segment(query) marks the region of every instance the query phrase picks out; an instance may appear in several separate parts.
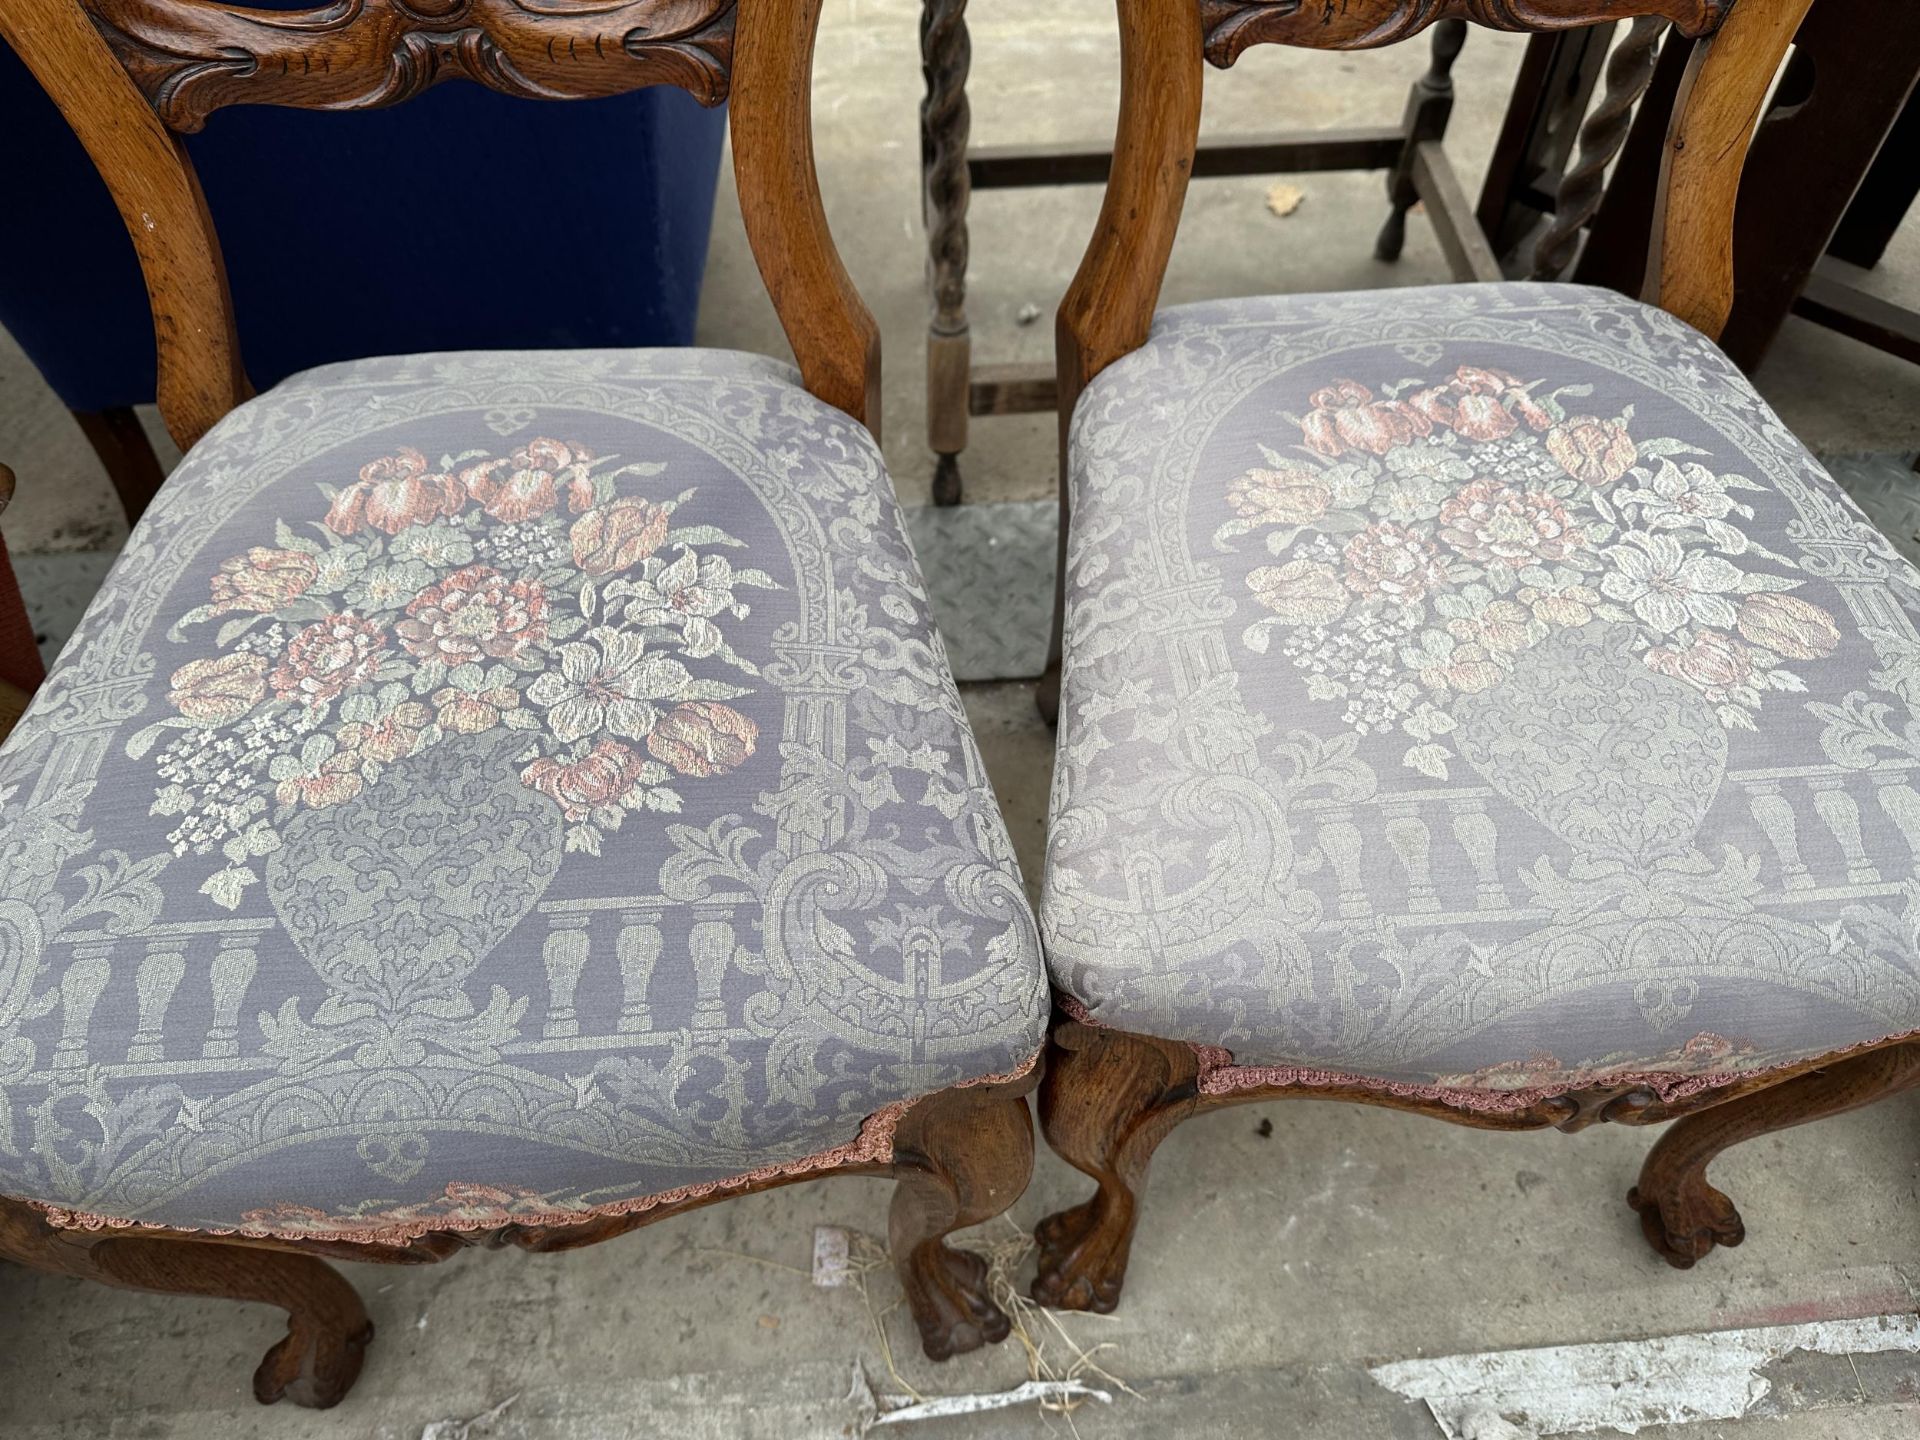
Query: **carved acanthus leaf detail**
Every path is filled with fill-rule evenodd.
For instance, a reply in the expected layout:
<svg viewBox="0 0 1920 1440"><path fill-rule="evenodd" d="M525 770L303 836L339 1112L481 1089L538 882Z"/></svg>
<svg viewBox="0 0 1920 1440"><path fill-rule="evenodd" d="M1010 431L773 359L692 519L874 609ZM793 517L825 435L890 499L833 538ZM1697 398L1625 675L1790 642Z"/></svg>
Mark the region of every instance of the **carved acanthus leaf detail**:
<svg viewBox="0 0 1920 1440"><path fill-rule="evenodd" d="M1458 17L1495 29L1526 32L1553 31L1651 14L1669 19L1686 36L1700 36L1716 29L1734 0L1200 0L1207 59L1217 67L1229 67L1248 48L1266 42L1325 49L1363 49L1394 43L1440 20Z"/></svg>
<svg viewBox="0 0 1920 1440"><path fill-rule="evenodd" d="M163 120L175 130L197 131L211 112L232 104L265 104L328 110L373 108L398 103L446 79L463 76L505 94L544 99L572 99L610 95L654 84L674 84L711 106L727 96L736 0L339 0L301 12L246 9L198 0L88 0L93 20Z"/></svg>

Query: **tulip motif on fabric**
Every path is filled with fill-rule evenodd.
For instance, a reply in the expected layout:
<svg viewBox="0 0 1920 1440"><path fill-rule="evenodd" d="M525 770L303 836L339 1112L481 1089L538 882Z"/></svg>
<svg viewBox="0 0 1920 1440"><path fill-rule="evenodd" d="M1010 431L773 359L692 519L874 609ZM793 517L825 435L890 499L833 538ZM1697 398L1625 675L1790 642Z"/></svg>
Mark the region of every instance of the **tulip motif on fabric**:
<svg viewBox="0 0 1920 1440"><path fill-rule="evenodd" d="M1310 698L1344 704L1343 723L1359 734L1400 732L1411 742L1404 763L1435 778L1448 778L1455 697L1494 690L1512 674L1517 658L1553 634L1599 622L1625 626L1638 661L1699 690L1726 729L1754 729L1765 691L1805 691L1792 665L1833 654L1842 636L1829 611L1792 593L1803 584L1794 561L1759 544L1732 522L1755 515L1741 494L1767 490L1748 477L1709 469L1706 452L1673 437L1635 436L1633 407L1611 418L1581 412L1590 386L1546 387L1498 370L1464 365L1438 383L1415 378L1373 389L1346 378L1313 392L1306 416L1286 416L1302 439L1284 452L1259 445L1262 462L1231 480L1224 500L1234 516L1213 535L1219 550L1257 533L1274 559L1246 576L1251 599L1265 613L1242 631L1243 644L1261 655L1275 647L1304 673Z"/></svg>
<svg viewBox="0 0 1920 1440"><path fill-rule="evenodd" d="M729 644L723 623L749 615L741 590L778 588L766 571L732 564L722 552L744 542L712 525L675 523L694 490L663 498L633 492L666 468L656 463L620 464L571 442L541 437L503 456L477 450L432 461L411 446L366 462L345 488L321 487L328 508L303 526L279 522L274 543L227 557L211 577L209 599L171 627L170 640L217 619L216 650L173 670L168 696L172 712L128 741L133 758L154 751L159 784L152 812L179 819L169 838L174 854L222 857L201 892L234 910L293 816L353 801L399 761L467 738L520 732L519 780L563 812L566 850L600 854L602 838L633 811L678 812L678 785L727 773L755 755L757 724L733 705L759 670Z"/></svg>

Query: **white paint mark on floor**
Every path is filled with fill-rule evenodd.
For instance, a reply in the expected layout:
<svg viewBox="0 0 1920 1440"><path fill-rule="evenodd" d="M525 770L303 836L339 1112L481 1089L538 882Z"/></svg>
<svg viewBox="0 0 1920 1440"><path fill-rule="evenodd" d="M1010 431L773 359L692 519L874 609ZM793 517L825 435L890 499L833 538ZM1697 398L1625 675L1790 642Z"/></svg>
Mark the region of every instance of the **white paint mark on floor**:
<svg viewBox="0 0 1920 1440"><path fill-rule="evenodd" d="M813 1285L822 1288L843 1288L848 1282L850 1271L851 1237L844 1227L817 1226L814 1233L811 1275Z"/></svg>
<svg viewBox="0 0 1920 1440"><path fill-rule="evenodd" d="M431 1422L424 1427L419 1440L477 1440L492 1433L493 1422L499 1419L521 1396L516 1393L485 1412L465 1420L443 1420Z"/></svg>
<svg viewBox="0 0 1920 1440"><path fill-rule="evenodd" d="M850 1390L845 1398L860 1409L859 1434L864 1436L877 1427L967 1416L1032 1404L1064 1411L1071 1408L1070 1402L1093 1398L1110 1405L1112 1395L1077 1378L1055 1379L1033 1379L1005 1391L924 1397L916 1395L881 1394L874 1389L863 1365L857 1360L852 1367Z"/></svg>
<svg viewBox="0 0 1920 1440"><path fill-rule="evenodd" d="M1007 1391L941 1396L917 1401L901 1396L879 1396L881 1410L873 1422L875 1427L970 1415L1031 1404L1057 1403L1077 1398L1090 1398L1111 1404L1112 1395L1077 1379L1065 1380L1030 1380Z"/></svg>
<svg viewBox="0 0 1920 1440"><path fill-rule="evenodd" d="M1369 1375L1386 1388L1427 1405L1448 1440L1514 1440L1612 1429L1631 1434L1648 1425L1740 1419L1771 1394L1772 1384L1762 1369L1797 1351L1846 1356L1895 1350L1920 1355L1920 1315L1884 1315L1866 1318L1672 1336L1639 1341L1599 1343L1400 1361L1373 1368Z"/></svg>

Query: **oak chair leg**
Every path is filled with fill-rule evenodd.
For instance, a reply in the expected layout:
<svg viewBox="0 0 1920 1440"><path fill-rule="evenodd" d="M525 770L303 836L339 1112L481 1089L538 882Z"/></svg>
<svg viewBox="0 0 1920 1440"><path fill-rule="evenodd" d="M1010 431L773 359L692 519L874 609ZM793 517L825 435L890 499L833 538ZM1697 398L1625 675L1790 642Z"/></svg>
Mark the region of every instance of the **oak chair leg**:
<svg viewBox="0 0 1920 1440"><path fill-rule="evenodd" d="M1467 23L1463 18L1437 22L1432 31L1429 69L1412 87L1403 124L1407 136L1400 159L1386 179L1391 210L1376 240L1375 257L1388 262L1399 259L1404 244L1407 213L1420 198L1413 174L1414 153L1422 142L1443 139L1453 105L1454 93L1450 71L1466 40Z"/></svg>
<svg viewBox="0 0 1920 1440"><path fill-rule="evenodd" d="M155 497L166 476L133 407L118 407L94 412L70 411L102 464L122 504L129 523L136 521Z"/></svg>
<svg viewBox="0 0 1920 1440"><path fill-rule="evenodd" d="M970 178L967 160L970 117L966 86L970 65L970 39L965 20L966 0L923 0L920 35L925 93L920 112L924 218L928 236L928 264L934 307L927 342L927 394L929 443L937 458L931 494L935 505L957 505L963 496L958 454L966 448L969 421L970 337L965 305L969 239L967 216L970 200Z"/></svg>
<svg viewBox="0 0 1920 1440"><path fill-rule="evenodd" d="M288 1334L268 1351L254 1375L255 1399L268 1405L284 1397L303 1407L326 1408L338 1403L357 1380L374 1329L355 1290L334 1268L315 1258L286 1252L194 1242L131 1238L106 1240L93 1248L97 1279L129 1289L212 1296L273 1304L288 1311Z"/></svg>
<svg viewBox="0 0 1920 1440"><path fill-rule="evenodd" d="M1648 1155L1637 1184L1626 1200L1639 1214L1647 1241L1674 1268L1688 1269L1719 1245L1738 1246L1744 1238L1744 1224L1732 1201L1706 1181L1707 1166L1730 1146L1769 1133L1855 1109L1920 1085L1920 1040L1839 1061L1772 1087L1690 1114L1673 1123Z"/></svg>
<svg viewBox="0 0 1920 1440"><path fill-rule="evenodd" d="M0 1200L0 1256L36 1269L88 1279L120 1288L164 1294L204 1296L270 1304L288 1312L288 1332L265 1356L254 1375L254 1397L265 1405L284 1398L306 1408L329 1408L345 1397L359 1375L374 1330L357 1292L335 1269L315 1257L262 1247L128 1234L95 1235L54 1229L28 1207Z"/></svg>
<svg viewBox="0 0 1920 1440"><path fill-rule="evenodd" d="M1035 1230L1040 1264L1030 1293L1036 1301L1056 1308L1107 1313L1116 1307L1123 1287L1142 1189L1156 1145L1196 1108L1198 1063L1191 1046L1066 1021L1056 1025L1040 1095L1041 1124L1049 1144L1062 1157L1098 1182L1098 1190L1088 1201L1045 1218Z"/></svg>
<svg viewBox="0 0 1920 1440"><path fill-rule="evenodd" d="M891 1251L928 1359L941 1360L1006 1339L1011 1323L989 1294L985 1260L945 1244L952 1231L984 1222L1005 1211L1026 1188L1034 1161L1032 1121L1025 1099L1031 1080L1006 1085L974 1087L943 1092L919 1103L901 1121L895 1135L894 1168L897 1181L888 1224Z"/></svg>

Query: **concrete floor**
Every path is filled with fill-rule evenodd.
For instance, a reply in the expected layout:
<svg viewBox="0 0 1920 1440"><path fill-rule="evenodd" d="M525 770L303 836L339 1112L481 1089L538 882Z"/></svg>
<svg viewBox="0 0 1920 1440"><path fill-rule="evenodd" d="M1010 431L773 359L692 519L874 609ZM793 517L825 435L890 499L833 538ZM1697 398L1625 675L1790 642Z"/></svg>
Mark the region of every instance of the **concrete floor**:
<svg viewBox="0 0 1920 1440"><path fill-rule="evenodd" d="M1068 1317L1067 1329L1134 1390L1060 1420L1029 1408L919 1425L926 1435L1437 1437L1435 1421L1367 1376L1370 1365L1417 1357L1904 1313L1920 1308L1920 1095L1736 1150L1715 1169L1716 1182L1740 1201L1752 1238L1683 1275L1653 1257L1622 1200L1651 1137L1624 1129L1506 1137L1324 1102L1248 1107L1177 1130L1160 1151L1125 1304L1114 1318ZM814 1288L804 1274L816 1225L884 1231L885 1185L842 1179L739 1200L570 1257L476 1253L420 1270L352 1268L380 1331L361 1383L344 1406L324 1414L254 1407L247 1377L279 1328L266 1309L138 1296L0 1268L0 1434L10 1437L616 1437L825 1437L858 1433L861 1409L845 1398L856 1361L882 1391L896 1391L858 1293ZM904 501L924 502L932 466L923 443L923 287L917 173L917 0L830 0L817 88L820 164L835 232L886 336L884 444ZM1445 278L1430 231L1416 221L1397 267L1369 258L1382 195L1378 176L1307 176L1305 204L1285 221L1265 211L1262 179L1196 183L1164 298L1367 287ZM1115 100L1112 12L1103 0L1056 0L1047 6L976 7L973 100L977 141L1105 135ZM1025 303L1050 311L1085 239L1099 196L1093 190L999 192L974 206L972 310L977 358L1045 358L1051 325L1016 322ZM0 452L21 479L5 533L16 553L110 548L122 535L111 494L76 429L0 335ZM1920 449L1920 372L1793 320L1759 379L1768 397L1816 450ZM1211 131L1393 119L1425 55L1418 45L1356 57L1257 52L1210 83L1206 124ZM1750 1420L1640 1428L1641 1436L1846 1440L1917 1433L1920 1369L1908 1354L1781 1365ZM1052 743L1021 685L969 686L967 701L1030 880L1038 878ZM705 342L780 353L785 349L745 245L728 182L719 206L700 335ZM973 499L1040 499L1054 483L1050 418L977 421L964 472ZM891 1278L877 1273L870 1292L903 1380L925 1394L1002 1391L1028 1377L1024 1354L1011 1345L937 1367L920 1360ZM1477 188L1520 42L1479 32L1461 57L1451 149L1470 193ZM1011 1213L1022 1226L1084 1193L1085 1181L1043 1151L1032 1187ZM1920 301L1920 233L1909 227L1875 285ZM461 1430L459 1422L513 1399L495 1419ZM1485 1422L1479 1437L1530 1434Z"/></svg>

